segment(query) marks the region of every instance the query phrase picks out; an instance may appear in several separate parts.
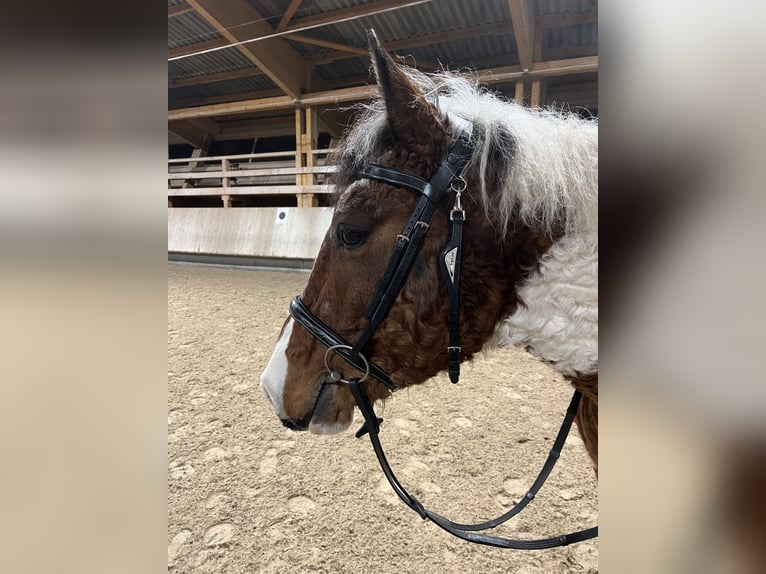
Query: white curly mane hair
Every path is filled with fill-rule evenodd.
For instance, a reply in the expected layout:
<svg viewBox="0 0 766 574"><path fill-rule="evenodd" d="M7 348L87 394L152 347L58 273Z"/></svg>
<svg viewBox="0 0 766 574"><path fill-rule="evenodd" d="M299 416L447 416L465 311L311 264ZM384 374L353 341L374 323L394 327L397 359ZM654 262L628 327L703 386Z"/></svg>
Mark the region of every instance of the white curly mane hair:
<svg viewBox="0 0 766 574"><path fill-rule="evenodd" d="M495 224L500 234L507 235L516 220L554 236L555 228L565 232L542 257L539 272L532 275L518 290L522 303L513 314L499 322L485 348L510 344L523 346L564 374L573 376L596 373L598 365L598 123L566 112L543 109L530 109L503 99L479 87L478 83L458 74L446 72L430 75L407 69L408 78L418 87L421 94L447 118L456 116L474 125L472 164L477 165L480 176L479 190L486 214ZM384 101L364 105L363 115L347 135L339 160L350 180L367 163L376 159L382 152L387 122ZM498 182L494 185L484 179L491 161L499 172Z"/></svg>

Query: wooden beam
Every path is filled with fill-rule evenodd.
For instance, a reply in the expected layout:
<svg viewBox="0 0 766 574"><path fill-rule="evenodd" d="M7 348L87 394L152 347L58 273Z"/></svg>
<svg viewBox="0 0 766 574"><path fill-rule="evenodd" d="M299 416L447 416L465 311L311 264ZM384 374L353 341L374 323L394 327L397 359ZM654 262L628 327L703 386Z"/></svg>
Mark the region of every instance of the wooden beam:
<svg viewBox="0 0 766 574"><path fill-rule="evenodd" d="M515 41L519 58L519 63L523 69L531 69L533 58L534 13L534 8L532 0L508 0L509 6L511 13Z"/></svg>
<svg viewBox="0 0 766 574"><path fill-rule="evenodd" d="M279 87L290 97L295 98L302 92L304 73L304 60L283 38L267 38L257 42L236 46L236 48L266 74ZM266 20L245 0L186 0L200 15L232 43L272 34L273 30Z"/></svg>
<svg viewBox="0 0 766 574"><path fill-rule="evenodd" d="M598 71L598 56L587 56L583 57L555 60L535 63L531 71L535 75L541 77L545 77L592 72Z"/></svg>
<svg viewBox="0 0 766 574"><path fill-rule="evenodd" d="M364 4L340 9L299 19L286 27L284 31L300 31L355 19L371 15L425 3L432 1L430 0L379 0Z"/></svg>
<svg viewBox="0 0 766 574"><path fill-rule="evenodd" d="M320 46L334 49L335 50L353 55L366 56L369 54L368 50L363 48L359 48L330 41L308 37L308 36L297 34L286 36L291 40L307 44Z"/></svg>
<svg viewBox="0 0 766 574"><path fill-rule="evenodd" d="M291 0L291 1L284 13L283 16L275 30L277 32L281 32L286 28L302 1L303 0Z"/></svg>
<svg viewBox="0 0 766 574"><path fill-rule="evenodd" d="M204 131L204 132L213 136L220 134L222 129L219 123L209 118L203 118L195 118L188 120L189 123L195 126Z"/></svg>
<svg viewBox="0 0 766 574"><path fill-rule="evenodd" d="M251 67L242 69L206 75L197 76L189 78L174 80L169 80L168 89L178 88L211 83L233 79L262 75L265 73L256 67Z"/></svg>
<svg viewBox="0 0 766 574"><path fill-rule="evenodd" d="M383 43L383 47L389 51L403 50L426 45L440 44L461 39L491 35L505 35L513 32L513 25L507 21L483 26L477 26L462 30L437 33ZM314 65L321 65L347 58L354 57L346 53L337 51L313 57L308 60ZM364 54L358 55L367 55L366 49Z"/></svg>
<svg viewBox="0 0 766 574"><path fill-rule="evenodd" d="M523 71L519 65L479 70L473 73L480 78L481 83L492 84L509 81L524 80L535 78L562 76L598 72L598 56L589 56L587 57L566 59L535 63L530 71Z"/></svg>
<svg viewBox="0 0 766 574"><path fill-rule="evenodd" d="M472 27L466 29L434 33L416 37L387 42L383 44L384 48L390 51L394 50L407 49L415 47L445 43L457 40L481 36L496 35L506 35L513 32L513 27L511 23L507 22L499 22L497 23Z"/></svg>
<svg viewBox="0 0 766 574"><path fill-rule="evenodd" d="M186 46L170 49L168 53L168 58L174 58L187 55L206 50L223 46L228 45L229 41L225 38L216 38L214 39L208 40Z"/></svg>
<svg viewBox="0 0 766 574"><path fill-rule="evenodd" d="M188 108L182 108L168 111L168 116L170 120L185 119L196 117L209 117L265 110L290 109L296 104L295 99L288 96L275 96L241 101L199 106Z"/></svg>
<svg viewBox="0 0 766 574"><path fill-rule="evenodd" d="M221 187L195 188L191 189L175 188L168 188L167 196L197 196L220 195L224 194L231 195L268 195L283 194L292 195L298 193L332 193L335 187L328 185L302 186L286 185L281 186L275 185L264 185L262 186L242 186L225 188Z"/></svg>
<svg viewBox="0 0 766 574"><path fill-rule="evenodd" d="M220 141L243 140L270 137L290 136L294 135L294 121L293 116L283 117L228 121L219 123L221 129L220 133L214 135L214 141ZM176 136L169 139L169 143L187 143Z"/></svg>
<svg viewBox="0 0 766 574"><path fill-rule="evenodd" d="M362 86L358 87L305 94L297 99L286 96L282 96L222 104L203 106L173 110L169 111L168 116L170 120L188 119L195 117L208 117L220 115L225 115L265 110L290 109L297 105L328 105L369 99L378 93L378 86Z"/></svg>
<svg viewBox="0 0 766 574"><path fill-rule="evenodd" d="M245 49L253 44L262 44L275 40L284 40L283 36L289 35L307 30L363 17L379 13L430 2L433 0L380 0L358 6L354 6L312 16L295 21L284 30L278 32L273 30L267 23L265 18L247 20L247 16L242 16L240 22L228 21L232 25L227 27L218 22L209 11L202 9L202 2L217 14L221 13L215 9L216 0L186 0L192 5L198 13L221 32L229 41L233 45L247 56ZM259 14L244 0L221 0L227 6L232 3L246 4L252 13ZM220 49L222 45L207 50ZM237 41L234 36L243 38ZM269 51L272 55L279 52ZM170 55L170 59L179 57ZM248 24L242 25L242 20ZM267 67L261 66L268 72ZM254 28L261 28L255 32ZM254 18L251 13L250 18Z"/></svg>
<svg viewBox="0 0 766 574"><path fill-rule="evenodd" d="M208 147L211 138L204 130L185 121L169 121L168 126L168 130L178 136L191 145L196 148L205 149Z"/></svg>
<svg viewBox="0 0 766 574"><path fill-rule="evenodd" d="M369 72L368 74L361 75L345 78L341 78L327 81L328 89L336 89L346 87L350 87L356 84L364 84L368 85L374 82L374 79Z"/></svg>
<svg viewBox="0 0 766 574"><path fill-rule="evenodd" d="M268 110L290 109L297 105L328 105L369 99L378 95L378 88L375 84L349 88L304 94L295 99L285 96L265 98L171 110L167 113L169 120L178 120L196 117L208 117ZM473 71L467 74L471 77L478 77L482 83L489 84L520 80L527 80L537 77L548 77L598 72L598 56L534 63L532 70L524 71L519 65Z"/></svg>
<svg viewBox="0 0 766 574"><path fill-rule="evenodd" d="M216 96L184 99L184 100L173 99L174 106L171 109L221 103L232 103L238 101L248 100L278 96L283 94L282 90L278 89L273 89L269 90L263 90Z"/></svg>
<svg viewBox="0 0 766 574"><path fill-rule="evenodd" d="M184 1L179 4L172 6L168 6L168 18L173 17L194 10L189 4Z"/></svg>
<svg viewBox="0 0 766 574"><path fill-rule="evenodd" d="M547 14L540 17L540 22L543 28L553 28L594 23L598 22L598 10L575 13L565 13Z"/></svg>

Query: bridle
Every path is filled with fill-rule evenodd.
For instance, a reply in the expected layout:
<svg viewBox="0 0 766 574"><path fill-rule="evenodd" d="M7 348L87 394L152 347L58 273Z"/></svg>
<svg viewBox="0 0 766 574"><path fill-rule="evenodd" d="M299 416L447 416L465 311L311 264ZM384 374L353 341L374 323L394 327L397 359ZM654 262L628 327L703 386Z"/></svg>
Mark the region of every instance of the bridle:
<svg viewBox="0 0 766 574"><path fill-rule="evenodd" d="M498 547L525 550L553 548L593 538L598 535L598 528L594 527L569 534L538 540L517 540L484 534L478 532L499 526L520 512L535 496L551 472L560 454L579 405L580 393L575 391L560 429L543 468L527 493L515 506L498 518L478 524L462 524L453 522L426 508L400 484L389 465L379 439L379 428L384 419L377 417L362 382L371 376L388 388L392 394L398 389L385 371L361 353L393 304L407 278L428 230L431 217L448 192L455 192L455 204L450 212L451 236L440 256L440 265L449 293L448 323L449 327L448 370L451 382L459 381L461 354L459 326L459 295L463 224L466 218L460 197L467 185L462 173L472 155L471 140L472 125L460 118L451 117L452 123L457 126L457 137L429 181L397 169L370 164L361 169L360 177L414 190L421 195L402 233L398 236L386 269L364 314L368 323L356 342L350 343L323 322L309 310L298 295L290 303L290 316L328 349L325 354L326 378L328 384L343 383L347 385L365 420L355 437L368 435L384 474L400 499L423 518L431 521L453 535L471 542ZM330 359L333 352L364 374L361 378L343 379L342 374L330 367Z"/></svg>

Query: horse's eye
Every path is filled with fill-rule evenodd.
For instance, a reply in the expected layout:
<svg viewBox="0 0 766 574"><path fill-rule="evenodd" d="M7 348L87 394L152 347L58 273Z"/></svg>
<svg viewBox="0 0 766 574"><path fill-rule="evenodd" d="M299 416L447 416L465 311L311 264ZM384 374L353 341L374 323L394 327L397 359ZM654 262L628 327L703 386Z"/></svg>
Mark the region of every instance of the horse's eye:
<svg viewBox="0 0 766 574"><path fill-rule="evenodd" d="M347 249L353 249L357 248L363 244L367 238L368 233L341 223L337 230L337 238L342 246Z"/></svg>

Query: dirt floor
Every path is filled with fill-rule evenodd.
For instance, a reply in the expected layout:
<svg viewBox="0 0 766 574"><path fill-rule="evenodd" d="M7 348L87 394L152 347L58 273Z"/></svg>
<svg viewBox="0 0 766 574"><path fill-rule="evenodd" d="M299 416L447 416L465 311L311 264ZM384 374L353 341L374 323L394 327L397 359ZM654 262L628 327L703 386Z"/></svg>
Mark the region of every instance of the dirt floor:
<svg viewBox="0 0 766 574"><path fill-rule="evenodd" d="M170 572L251 573L500 573L597 572L598 542L590 541L559 549L529 552L496 549L464 542L425 522L399 502L382 475L367 439L355 440L352 429L338 435L322 436L291 432L281 425L259 387L259 377L269 358L292 297L301 291L309 275L305 273L168 265L168 566ZM385 419L380 436L393 468L405 486L428 507L458 521L480 521L500 514L524 493L542 466L570 398L570 389L558 376L523 352L510 349L475 359L456 386L442 376L398 394L378 410ZM597 482L581 441L573 432L554 472L534 502L497 534L532 539L571 531L598 524Z"/></svg>

